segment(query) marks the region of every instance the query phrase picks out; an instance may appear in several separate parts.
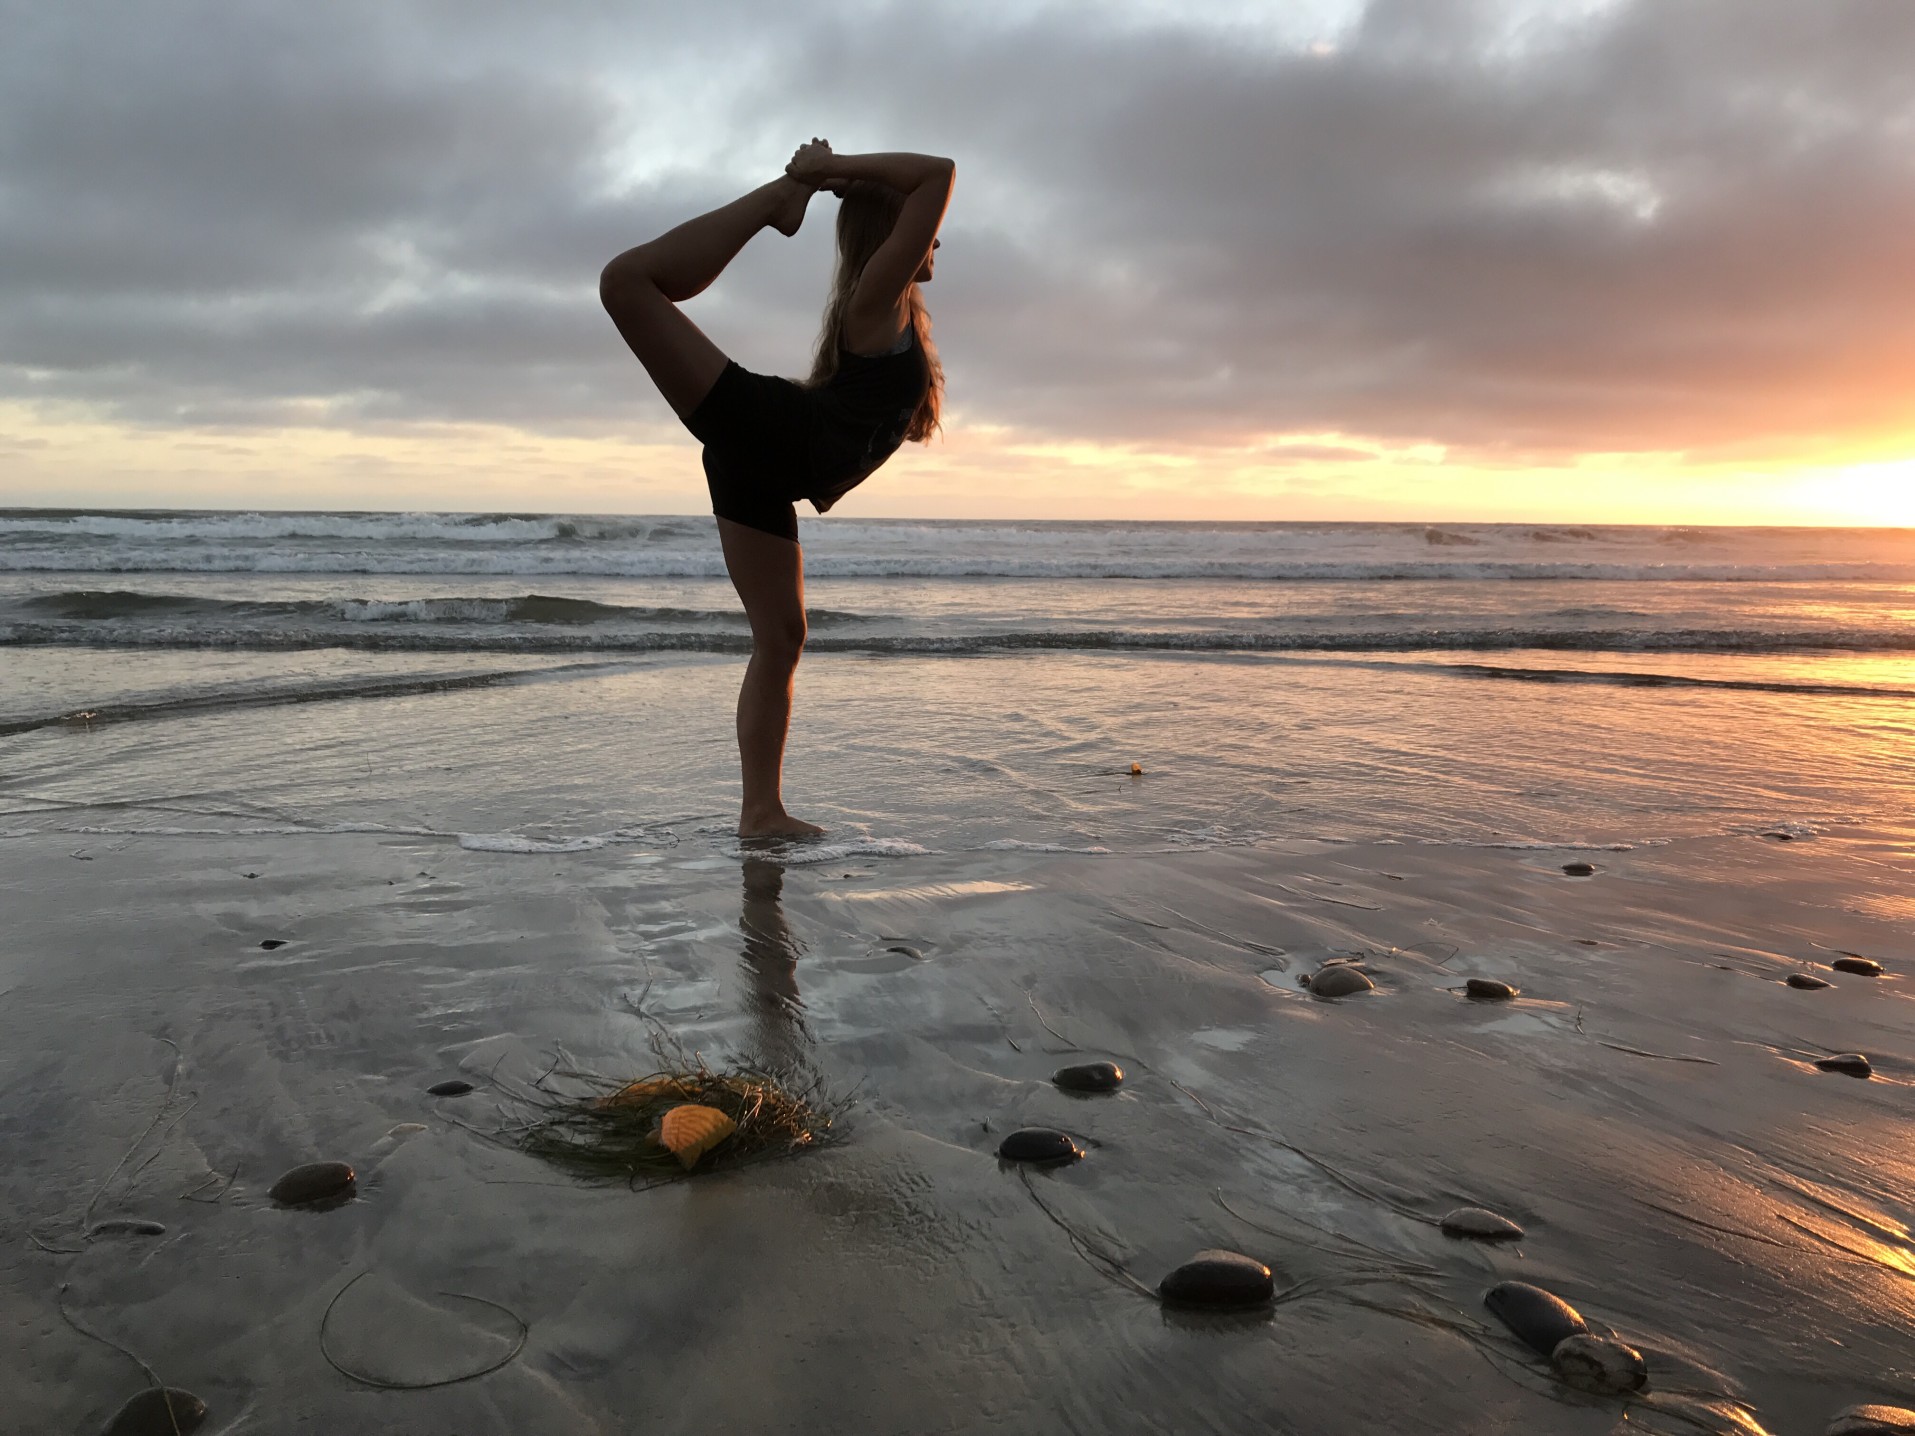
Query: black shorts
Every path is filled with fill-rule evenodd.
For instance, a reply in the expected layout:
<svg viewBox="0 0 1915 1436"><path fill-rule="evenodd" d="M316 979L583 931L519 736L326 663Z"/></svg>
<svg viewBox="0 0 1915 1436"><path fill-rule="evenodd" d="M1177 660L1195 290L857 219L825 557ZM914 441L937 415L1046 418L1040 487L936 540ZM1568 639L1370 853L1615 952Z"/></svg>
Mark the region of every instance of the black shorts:
<svg viewBox="0 0 1915 1436"><path fill-rule="evenodd" d="M729 361L710 391L684 423L704 445L703 462L715 515L793 542L799 538L794 502L809 497L814 395L790 379L757 374Z"/></svg>

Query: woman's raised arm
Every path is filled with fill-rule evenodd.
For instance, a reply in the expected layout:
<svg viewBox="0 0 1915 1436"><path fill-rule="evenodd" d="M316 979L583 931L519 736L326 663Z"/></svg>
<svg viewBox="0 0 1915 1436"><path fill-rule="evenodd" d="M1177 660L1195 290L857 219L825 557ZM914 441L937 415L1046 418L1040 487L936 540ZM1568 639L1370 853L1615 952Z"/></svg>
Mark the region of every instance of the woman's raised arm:
<svg viewBox="0 0 1915 1436"><path fill-rule="evenodd" d="M896 311L933 245L952 191L956 166L951 159L905 152L836 156L824 141L815 140L797 150L786 172L799 181L828 189L840 181L872 180L903 192L904 204L890 235L868 262L851 302L852 313L873 318Z"/></svg>

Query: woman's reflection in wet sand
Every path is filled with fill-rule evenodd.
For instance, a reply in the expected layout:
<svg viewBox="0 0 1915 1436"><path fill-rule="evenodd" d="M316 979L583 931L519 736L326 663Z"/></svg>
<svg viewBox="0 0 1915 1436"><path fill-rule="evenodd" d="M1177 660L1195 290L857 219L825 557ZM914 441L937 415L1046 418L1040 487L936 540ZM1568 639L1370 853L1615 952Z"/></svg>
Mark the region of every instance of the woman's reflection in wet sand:
<svg viewBox="0 0 1915 1436"><path fill-rule="evenodd" d="M751 1020L751 1042L754 1058L774 1068L802 1071L808 1068L812 1038L806 1026L795 970L802 950L790 930L782 907L783 865L762 857L746 857L743 863L743 895L740 925L743 942L741 961L747 1010Z"/></svg>

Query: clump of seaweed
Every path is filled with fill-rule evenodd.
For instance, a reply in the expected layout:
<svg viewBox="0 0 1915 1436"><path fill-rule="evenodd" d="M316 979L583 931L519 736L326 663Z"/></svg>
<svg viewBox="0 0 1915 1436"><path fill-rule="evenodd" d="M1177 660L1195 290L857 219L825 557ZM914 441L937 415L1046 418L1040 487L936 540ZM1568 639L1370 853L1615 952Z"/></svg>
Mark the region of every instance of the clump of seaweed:
<svg viewBox="0 0 1915 1436"><path fill-rule="evenodd" d="M789 1155L828 1143L845 1104L826 1095L822 1079L743 1060L713 1070L699 1054L688 1055L663 1040L653 1042L658 1068L637 1080L622 1081L576 1067L554 1067L517 1099L526 1111L521 1120L498 1133L522 1150L576 1176L599 1182L623 1181L636 1188Z"/></svg>

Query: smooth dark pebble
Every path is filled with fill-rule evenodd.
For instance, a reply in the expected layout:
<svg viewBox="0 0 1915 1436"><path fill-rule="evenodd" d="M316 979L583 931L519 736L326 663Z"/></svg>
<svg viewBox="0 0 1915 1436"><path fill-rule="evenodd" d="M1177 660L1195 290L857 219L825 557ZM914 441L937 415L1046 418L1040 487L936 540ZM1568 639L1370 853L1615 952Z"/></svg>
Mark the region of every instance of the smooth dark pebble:
<svg viewBox="0 0 1915 1436"><path fill-rule="evenodd" d="M1193 1259L1172 1271L1160 1281L1159 1294L1164 1301L1173 1305L1218 1308L1250 1307L1270 1302L1274 1293L1274 1275L1269 1267L1253 1258L1231 1251L1214 1249L1197 1252Z"/></svg>
<svg viewBox="0 0 1915 1436"><path fill-rule="evenodd" d="M103 1430L103 1436L175 1436L186 1436L203 1424L207 1414L206 1404L192 1393L175 1388L149 1388L132 1398L118 1411Z"/></svg>
<svg viewBox="0 0 1915 1436"><path fill-rule="evenodd" d="M1507 1280L1491 1288L1485 1295L1484 1305L1520 1339L1541 1355L1549 1356L1564 1338L1587 1333L1586 1323L1574 1309L1555 1295L1528 1283Z"/></svg>
<svg viewBox="0 0 1915 1436"><path fill-rule="evenodd" d="M443 1097L460 1096L475 1090L472 1083L460 1079L449 1079L431 1085L426 1089L429 1095Z"/></svg>
<svg viewBox="0 0 1915 1436"><path fill-rule="evenodd" d="M1583 877L1595 875L1596 869L1594 865L1585 861L1576 861L1562 865L1562 870L1566 875Z"/></svg>
<svg viewBox="0 0 1915 1436"><path fill-rule="evenodd" d="M110 1218L92 1224L86 1235L90 1239L100 1236L119 1235L157 1236L165 1233L166 1227L160 1222L147 1219L127 1218Z"/></svg>
<svg viewBox="0 0 1915 1436"><path fill-rule="evenodd" d="M1468 978L1465 987L1466 995L1472 999L1488 1001L1509 1001L1518 995L1519 989L1497 980L1480 978Z"/></svg>
<svg viewBox="0 0 1915 1436"><path fill-rule="evenodd" d="M1083 1156L1084 1152L1069 1135L1053 1129L1025 1128L1012 1132L999 1145L999 1155L1003 1160L1031 1163L1049 1163L1073 1160Z"/></svg>
<svg viewBox="0 0 1915 1436"><path fill-rule="evenodd" d="M1449 1212L1440 1220L1439 1227L1445 1234L1454 1237L1487 1240L1510 1240L1520 1238L1525 1234L1522 1227L1498 1214L1480 1207L1462 1207Z"/></svg>
<svg viewBox="0 0 1915 1436"><path fill-rule="evenodd" d="M1868 1058L1861 1054L1839 1054L1815 1060L1814 1066L1824 1071L1837 1072L1859 1078L1869 1078L1872 1074L1872 1067Z"/></svg>
<svg viewBox="0 0 1915 1436"><path fill-rule="evenodd" d="M248 872L242 875L247 879L256 879L259 875L255 872Z"/></svg>
<svg viewBox="0 0 1915 1436"><path fill-rule="evenodd" d="M259 946L265 950L275 950L286 945L288 940L272 939L267 939L260 941Z"/></svg>
<svg viewBox="0 0 1915 1436"><path fill-rule="evenodd" d="M1551 1351L1551 1364L1559 1378L1572 1387L1593 1394L1614 1395L1641 1390L1647 1384L1647 1367L1639 1351L1621 1341L1587 1334L1567 1336Z"/></svg>
<svg viewBox="0 0 1915 1436"><path fill-rule="evenodd" d="M1336 998L1373 990L1375 985L1367 975L1353 965L1339 963L1322 968L1308 978L1307 990L1319 997Z"/></svg>
<svg viewBox="0 0 1915 1436"><path fill-rule="evenodd" d="M349 1198L355 1192L356 1178L353 1168L344 1162L329 1161L301 1165L286 1172L270 1190L269 1194L274 1201L286 1206L297 1206Z"/></svg>
<svg viewBox="0 0 1915 1436"><path fill-rule="evenodd" d="M1835 959L1831 964L1833 969L1846 973L1872 977L1881 976L1884 971L1883 964L1872 959L1850 955L1845 955Z"/></svg>
<svg viewBox="0 0 1915 1436"><path fill-rule="evenodd" d="M1805 990L1813 990L1826 988L1831 985L1828 981L1812 974L1804 973L1790 973L1786 979L1786 983L1789 987Z"/></svg>
<svg viewBox="0 0 1915 1436"><path fill-rule="evenodd" d="M1825 1436L1908 1436L1915 1431L1915 1411L1882 1405L1867 1404L1850 1407L1838 1414L1826 1428Z"/></svg>
<svg viewBox="0 0 1915 1436"><path fill-rule="evenodd" d="M1061 1067L1053 1075L1052 1082L1060 1088L1069 1091L1087 1093L1107 1093L1115 1090L1122 1084L1125 1075L1120 1067L1109 1061Z"/></svg>

